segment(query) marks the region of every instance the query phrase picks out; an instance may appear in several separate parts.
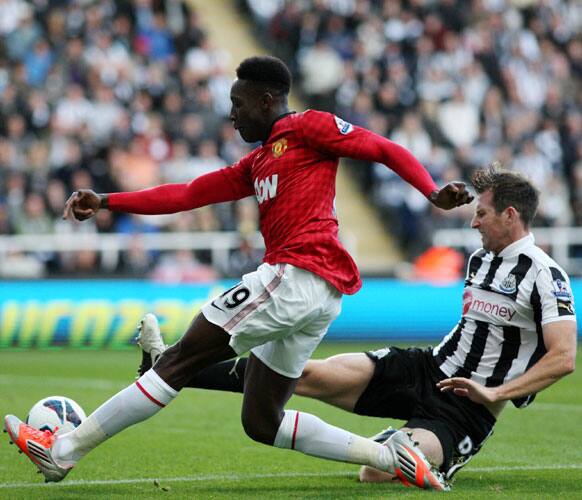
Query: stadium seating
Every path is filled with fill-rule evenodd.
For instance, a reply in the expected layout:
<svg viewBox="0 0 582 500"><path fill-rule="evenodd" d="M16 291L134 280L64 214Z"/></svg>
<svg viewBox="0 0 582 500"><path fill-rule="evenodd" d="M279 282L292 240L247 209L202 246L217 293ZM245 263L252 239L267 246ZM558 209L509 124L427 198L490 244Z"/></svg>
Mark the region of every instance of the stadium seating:
<svg viewBox="0 0 582 500"><path fill-rule="evenodd" d="M165 276L235 276L242 261L248 267L260 257L247 244L255 236L257 215L252 203L227 204L174 216L142 218L101 212L95 220L81 224L60 219L66 195L79 187L101 191L132 190L162 182L182 182L234 161L249 150L228 123L230 77L227 72L228 54L210 44L200 14L185 2L143 1L31 2L13 0L0 3L0 225L1 275L5 277L114 274ZM336 112L349 121L367 127L411 149L439 182L468 177L474 169L495 160L533 177L543 188L538 224L551 227L582 225L582 114L580 108L580 71L582 67L581 8L575 0L555 0L538 7L536 2L433 0L331 0L302 2L239 0L242 12L253 20L256 33L271 51L289 63L309 106ZM444 214L431 210L426 201L383 166L372 165L357 176L410 261L431 246L434 229L464 227L471 209ZM137 235L195 233L240 232L240 246L229 236L232 260L221 245L168 259ZM69 252L55 251L60 243L111 232L124 235L118 247L92 248L87 239ZM47 235L46 248L31 251L26 238Z"/></svg>
<svg viewBox="0 0 582 500"><path fill-rule="evenodd" d="M98 192L134 190L164 182L183 182L237 160L250 150L232 128L228 120L231 75L226 73L227 53L211 47L198 14L185 2L148 2L120 1L83 2L61 1L32 3L21 0L0 3L0 202L0 235L4 249L0 274L5 277L120 274L161 278L170 275L179 280L206 280L230 274L230 258L218 259L219 269L209 266L215 247L223 245L224 237L193 254L179 250L184 241L174 236L166 241L175 242L176 259L162 258L161 253L150 248L142 235L170 232L182 235L189 232L242 231L241 243L229 243L236 248L233 262L240 262L240 252L246 252L246 239L256 230L257 212L246 203L228 204L177 216L140 218L103 212L94 220L82 224L61 220L61 213L67 194L78 188L92 188ZM117 249L102 239L92 248L91 234L113 232L121 236ZM48 251L30 252L37 239ZM57 252L60 243L67 242L70 253ZM139 233L142 237L122 238ZM18 236L7 241L6 235Z"/></svg>

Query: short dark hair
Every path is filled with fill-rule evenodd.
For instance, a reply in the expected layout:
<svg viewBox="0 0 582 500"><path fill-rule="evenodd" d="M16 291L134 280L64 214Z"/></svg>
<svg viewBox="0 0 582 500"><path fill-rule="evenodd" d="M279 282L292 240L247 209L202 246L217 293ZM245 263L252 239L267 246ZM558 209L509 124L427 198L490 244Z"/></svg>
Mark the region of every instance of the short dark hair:
<svg viewBox="0 0 582 500"><path fill-rule="evenodd" d="M286 95L290 90L292 80L292 76L290 70L283 61L275 57L269 56L253 56L242 61L236 70L237 78L250 81L263 83L270 88Z"/></svg>
<svg viewBox="0 0 582 500"><path fill-rule="evenodd" d="M487 191L491 191L493 195L492 201L496 212L500 213L510 206L513 206L519 214L526 228L529 228L534 218L538 208L539 202L539 190L525 177L521 174L503 169L499 163L495 162L488 168L475 171L471 179L473 185L477 193L481 194Z"/></svg>

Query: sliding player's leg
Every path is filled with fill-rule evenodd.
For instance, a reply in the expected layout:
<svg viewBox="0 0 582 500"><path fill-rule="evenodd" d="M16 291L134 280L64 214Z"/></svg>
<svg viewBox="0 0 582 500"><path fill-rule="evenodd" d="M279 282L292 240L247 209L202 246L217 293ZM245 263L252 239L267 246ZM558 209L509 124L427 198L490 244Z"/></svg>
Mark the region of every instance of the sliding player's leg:
<svg viewBox="0 0 582 500"><path fill-rule="evenodd" d="M443 376L434 362L431 349L402 349L391 347L366 353L375 365L374 374L366 388L354 406L354 413L367 416L390 417L406 421L405 427L412 432L412 436L433 466L437 467L447 481L478 452L485 440L491 435L495 417L485 408L451 394L442 394L436 384ZM391 479L379 471L363 468L360 474L361 480L375 482ZM385 432L374 437L381 442L387 440L390 434Z"/></svg>
<svg viewBox="0 0 582 500"><path fill-rule="evenodd" d="M346 353L337 355L321 360L310 360L304 369L296 389L295 394L319 400L353 413L356 403L368 385L374 373L374 364L365 353Z"/></svg>

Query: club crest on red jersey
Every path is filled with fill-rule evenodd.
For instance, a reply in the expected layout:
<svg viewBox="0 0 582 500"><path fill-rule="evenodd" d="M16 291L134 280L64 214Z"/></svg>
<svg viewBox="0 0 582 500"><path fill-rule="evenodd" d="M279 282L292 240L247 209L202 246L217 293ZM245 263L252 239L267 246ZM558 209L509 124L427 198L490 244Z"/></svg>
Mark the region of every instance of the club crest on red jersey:
<svg viewBox="0 0 582 500"><path fill-rule="evenodd" d="M278 158L282 156L285 152L288 146L288 144L287 139L283 138L273 143L272 147L272 151L274 158Z"/></svg>

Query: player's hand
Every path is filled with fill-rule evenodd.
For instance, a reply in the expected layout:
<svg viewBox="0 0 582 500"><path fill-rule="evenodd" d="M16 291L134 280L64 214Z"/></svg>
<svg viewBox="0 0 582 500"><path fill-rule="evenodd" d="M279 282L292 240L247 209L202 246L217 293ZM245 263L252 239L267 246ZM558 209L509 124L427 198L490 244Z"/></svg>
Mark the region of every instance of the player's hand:
<svg viewBox="0 0 582 500"><path fill-rule="evenodd" d="M444 379L436 384L439 389L443 392L452 391L457 395L467 397L472 401L479 404L489 404L494 403L497 401L495 388L486 387L472 380L461 377L454 377L452 378Z"/></svg>
<svg viewBox="0 0 582 500"><path fill-rule="evenodd" d="M429 199L434 205L442 209L447 210L467 204L471 203L475 197L467 190L465 183L457 181L449 183L439 190L434 191L430 194Z"/></svg>
<svg viewBox="0 0 582 500"><path fill-rule="evenodd" d="M101 197L93 191L88 189L82 189L74 192L66 201L63 213L63 219L69 219L73 218L79 221L84 221L94 216L101 207Z"/></svg>

